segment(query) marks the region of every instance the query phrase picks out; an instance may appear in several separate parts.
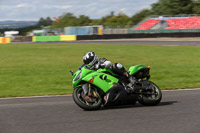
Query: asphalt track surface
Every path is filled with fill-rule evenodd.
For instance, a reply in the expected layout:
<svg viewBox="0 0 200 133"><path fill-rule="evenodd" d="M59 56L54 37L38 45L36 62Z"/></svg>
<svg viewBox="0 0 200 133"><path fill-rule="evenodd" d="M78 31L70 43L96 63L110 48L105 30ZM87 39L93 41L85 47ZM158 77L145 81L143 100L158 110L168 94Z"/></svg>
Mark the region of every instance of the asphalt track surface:
<svg viewBox="0 0 200 133"><path fill-rule="evenodd" d="M200 46L200 41L122 41L118 40L120 41L77 41L61 42L50 42L53 43L61 43L76 44L110 44L121 45L123 44L134 45L132 44L137 45L157 45L172 46ZM49 42L42 42L43 43L48 43L49 45ZM41 44L41 42L40 42L37 43Z"/></svg>
<svg viewBox="0 0 200 133"><path fill-rule="evenodd" d="M200 133L200 89L194 89L196 90L172 91L163 91L163 98L161 102L158 106L149 107L143 106L138 103L136 105L128 106L121 106L109 108L105 108L97 111L85 111L79 108L73 101L72 96L62 96L42 97L22 98L0 99L0 133Z"/></svg>
<svg viewBox="0 0 200 133"><path fill-rule="evenodd" d="M132 45L155 45L172 46L200 46L200 38L146 38L142 39L116 39L98 40L91 40L79 41L75 41L57 42L14 42L11 44L23 44L21 43L28 44L106 44L121 45L125 44Z"/></svg>

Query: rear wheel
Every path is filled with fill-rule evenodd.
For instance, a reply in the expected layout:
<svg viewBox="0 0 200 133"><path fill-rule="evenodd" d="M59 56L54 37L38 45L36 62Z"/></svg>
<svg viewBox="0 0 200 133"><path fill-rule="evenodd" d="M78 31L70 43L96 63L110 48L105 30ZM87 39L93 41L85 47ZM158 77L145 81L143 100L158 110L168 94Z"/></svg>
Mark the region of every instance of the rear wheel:
<svg viewBox="0 0 200 133"><path fill-rule="evenodd" d="M154 83L150 81L145 81L142 83L147 84L148 84L147 92L149 92L149 94L141 95L139 95L138 102L143 105L148 106L154 106L160 103L160 102L162 98L162 93L159 87Z"/></svg>
<svg viewBox="0 0 200 133"><path fill-rule="evenodd" d="M78 87L80 88L75 88L73 94L73 98L76 104L83 109L88 110L96 110L100 108L102 104L102 100L100 95L96 89L91 89L91 92L90 97L88 94L84 94L84 92L82 88L83 87Z"/></svg>

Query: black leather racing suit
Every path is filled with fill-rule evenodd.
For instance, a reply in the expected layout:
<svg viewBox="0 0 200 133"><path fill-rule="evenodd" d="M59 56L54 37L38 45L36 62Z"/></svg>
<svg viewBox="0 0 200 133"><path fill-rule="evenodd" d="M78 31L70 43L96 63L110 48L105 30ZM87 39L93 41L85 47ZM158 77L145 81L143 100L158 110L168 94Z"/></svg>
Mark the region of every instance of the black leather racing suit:
<svg viewBox="0 0 200 133"><path fill-rule="evenodd" d="M125 86L125 91L126 89L127 93L131 93L131 92L134 88L133 84L134 84L136 80L131 76L129 74L125 69L120 63L115 63L113 64L105 58L100 58L98 62L94 67L95 70L98 70L100 68L111 68L113 71L114 72L120 75L124 76L128 79L130 83Z"/></svg>
<svg viewBox="0 0 200 133"><path fill-rule="evenodd" d="M120 63L115 63L113 64L105 58L100 58L99 61L95 66L95 68L96 70L100 68L111 68L113 71L114 72L120 75L126 76L128 79L129 75L129 74L125 69Z"/></svg>

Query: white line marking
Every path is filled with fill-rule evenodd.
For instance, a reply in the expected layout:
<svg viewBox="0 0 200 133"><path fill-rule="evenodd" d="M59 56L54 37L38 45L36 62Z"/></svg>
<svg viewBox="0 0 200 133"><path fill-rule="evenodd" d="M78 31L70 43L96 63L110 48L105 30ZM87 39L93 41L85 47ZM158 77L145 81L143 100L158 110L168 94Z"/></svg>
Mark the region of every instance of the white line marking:
<svg viewBox="0 0 200 133"><path fill-rule="evenodd" d="M45 98L58 97L63 97L68 96L66 97L71 96L73 95L53 95L51 96L37 96L23 97L16 97L4 98L0 98L0 100L3 99L25 99L38 98Z"/></svg>
<svg viewBox="0 0 200 133"><path fill-rule="evenodd" d="M6 98L0 98L0 100L3 99L1 100L8 99L25 99L38 98L45 98L58 97L63 97L67 96L68 97L73 95L54 95L52 96L36 96L24 97L20 97ZM168 90L160 90L165 92L170 91L196 91L196 90L200 91L200 88L196 88L192 89L182 89Z"/></svg>
<svg viewBox="0 0 200 133"><path fill-rule="evenodd" d="M163 91L193 91L200 90L200 88L196 88L192 89L181 89L169 90L160 90Z"/></svg>

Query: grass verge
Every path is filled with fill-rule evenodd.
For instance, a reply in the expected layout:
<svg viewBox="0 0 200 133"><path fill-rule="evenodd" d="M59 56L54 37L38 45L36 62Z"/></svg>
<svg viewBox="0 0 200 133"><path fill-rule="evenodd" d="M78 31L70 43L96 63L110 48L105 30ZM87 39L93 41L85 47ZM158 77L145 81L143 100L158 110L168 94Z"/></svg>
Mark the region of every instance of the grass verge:
<svg viewBox="0 0 200 133"><path fill-rule="evenodd" d="M157 46L135 45L104 45L70 44L12 44L8 45L0 45L0 97L32 96L39 95L59 95L72 93L71 75L69 73L70 68L75 71L82 63L82 57L85 52L89 51L93 51L97 53L98 57L105 57L113 63L118 62L124 65L128 69L132 65L140 64L151 65L151 80L160 86L161 89L194 88L200 87L200 47L186 46L175 46L171 47L167 46Z"/></svg>

